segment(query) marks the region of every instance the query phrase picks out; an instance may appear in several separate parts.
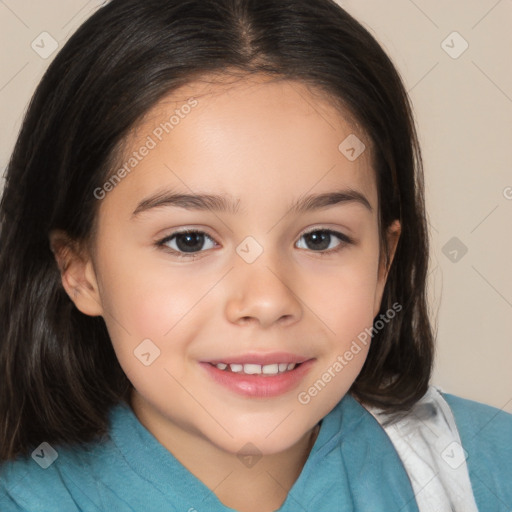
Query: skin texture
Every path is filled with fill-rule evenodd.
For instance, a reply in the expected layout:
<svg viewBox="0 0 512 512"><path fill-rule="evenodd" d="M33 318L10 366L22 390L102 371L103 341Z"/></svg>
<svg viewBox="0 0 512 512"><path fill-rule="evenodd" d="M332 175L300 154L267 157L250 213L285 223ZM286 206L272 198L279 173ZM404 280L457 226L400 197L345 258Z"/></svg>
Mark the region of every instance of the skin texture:
<svg viewBox="0 0 512 512"><path fill-rule="evenodd" d="M135 388L131 406L145 428L228 506L244 512L276 510L299 475L315 439L317 424L344 396L362 368L370 345L365 346L307 405L299 402L297 393L307 390L350 346L359 333L370 327L380 307L387 271L379 262L378 199L375 177L371 165L371 142L347 122L327 98L297 82L274 81L260 75L230 83L192 83L171 94L150 111L125 144L125 157L140 148L150 135L157 143L127 176L101 199L94 245L81 252L68 247L63 233L53 232L51 238L62 272L63 285L80 312L104 317L119 362ZM264 353L285 351L316 359L312 368L295 389L275 398L251 398L241 396L212 381L198 362L251 352ZM142 199L169 189L185 193L231 194L238 202L238 213L188 210L174 206L160 206L132 215ZM291 202L303 196L348 188L359 191L368 199L373 211L354 201L299 214L290 211ZM176 257L177 239L159 247L155 243L183 228L194 228L209 235L194 259ZM353 244L345 244L333 235L325 254L302 235L315 230L333 229L355 239ZM160 142L153 131L192 97L198 102ZM352 163L339 151L338 145L353 132L368 148ZM248 235L264 250L254 262L248 264L235 250ZM147 367L133 353L146 338L159 348L161 354ZM249 442L264 456L251 468L242 464L236 454ZM400 229L397 221L387 235L393 255Z"/></svg>

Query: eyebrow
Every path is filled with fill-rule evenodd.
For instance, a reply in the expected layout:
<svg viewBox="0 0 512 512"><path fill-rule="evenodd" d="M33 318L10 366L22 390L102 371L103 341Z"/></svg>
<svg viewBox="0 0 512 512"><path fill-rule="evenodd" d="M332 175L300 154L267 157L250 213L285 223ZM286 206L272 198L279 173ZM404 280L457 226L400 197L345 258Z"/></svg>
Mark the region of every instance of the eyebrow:
<svg viewBox="0 0 512 512"><path fill-rule="evenodd" d="M132 214L132 218L151 209L162 207L179 207L187 210L225 212L232 214L238 213L240 201L228 195L194 194L186 194L167 191L155 194L142 200ZM308 195L299 198L289 207L289 211L296 213L303 213L342 204L349 204L354 203L363 205L368 211L373 212L373 208L368 200L361 192L351 189L346 189L325 193Z"/></svg>

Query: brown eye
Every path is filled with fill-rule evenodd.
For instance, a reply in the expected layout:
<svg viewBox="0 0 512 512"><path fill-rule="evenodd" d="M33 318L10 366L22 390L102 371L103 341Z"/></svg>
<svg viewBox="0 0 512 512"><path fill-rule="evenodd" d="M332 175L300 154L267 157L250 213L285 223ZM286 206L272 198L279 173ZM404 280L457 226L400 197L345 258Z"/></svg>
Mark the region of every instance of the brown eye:
<svg viewBox="0 0 512 512"><path fill-rule="evenodd" d="M185 252L194 252L201 249L204 243L205 238L204 234L195 232L193 233L182 233L175 236L176 241L176 245L180 251Z"/></svg>
<svg viewBox="0 0 512 512"><path fill-rule="evenodd" d="M325 229L318 229L306 233L300 238L305 240L305 247L299 247L304 248L323 254L327 254L335 252L348 244L352 243L351 239L345 235L336 231Z"/></svg>
<svg viewBox="0 0 512 512"><path fill-rule="evenodd" d="M199 252L203 252L206 250L215 246L214 240L204 232L192 230L187 230L189 231L177 232L172 234L157 243L158 246L163 246L169 248L174 253L181 257L187 257L187 255L194 256ZM209 242L212 242L211 247L204 248L205 242Z"/></svg>

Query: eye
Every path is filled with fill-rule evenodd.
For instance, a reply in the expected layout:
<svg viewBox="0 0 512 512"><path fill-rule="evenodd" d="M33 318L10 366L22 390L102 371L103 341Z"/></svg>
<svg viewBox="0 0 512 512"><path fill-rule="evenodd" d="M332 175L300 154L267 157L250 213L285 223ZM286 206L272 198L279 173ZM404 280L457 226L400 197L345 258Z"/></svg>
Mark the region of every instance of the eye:
<svg viewBox="0 0 512 512"><path fill-rule="evenodd" d="M179 257L185 257L194 258L198 252L204 252L204 247L205 241L209 241L213 243L211 247L206 247L206 250L213 247L217 244L211 237L202 231L192 230L185 230L187 231L176 232L157 242L157 246L161 247L165 247L169 249Z"/></svg>
<svg viewBox="0 0 512 512"><path fill-rule="evenodd" d="M319 253L321 255L329 255L337 252L347 245L352 244L353 240L342 233L333 230L325 229L317 229L305 233L300 237L306 241L306 247L298 247L309 249ZM337 237L338 243L333 248L332 244Z"/></svg>
<svg viewBox="0 0 512 512"><path fill-rule="evenodd" d="M175 232L159 241L156 244L180 258L186 258L193 259L197 257L199 253L203 252L216 246L216 242L209 235L204 232L196 230L185 230L183 231ZM342 249L347 245L354 243L352 239L342 233L328 229L315 229L304 234L299 238L306 240L306 247L297 245L300 248L308 249L318 253L323 256L335 253ZM205 242L210 242L210 247L205 247ZM333 244L338 238L338 242L333 249Z"/></svg>

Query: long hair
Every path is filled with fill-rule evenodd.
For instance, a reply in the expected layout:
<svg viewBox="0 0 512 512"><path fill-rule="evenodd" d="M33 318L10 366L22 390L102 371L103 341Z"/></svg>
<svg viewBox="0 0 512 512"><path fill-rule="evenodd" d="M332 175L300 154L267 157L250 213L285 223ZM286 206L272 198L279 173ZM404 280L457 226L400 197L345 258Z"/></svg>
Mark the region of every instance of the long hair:
<svg viewBox="0 0 512 512"><path fill-rule="evenodd" d="M433 335L428 316L425 290L428 253L421 156L411 108L402 81L391 61L369 32L332 0L113 0L90 17L72 36L53 60L33 95L6 172L6 184L0 207L0 326L0 461L16 458L42 442L73 444L92 441L108 431L108 410L119 401L128 401L132 386L119 365L103 319L82 314L65 293L49 240L50 230L63 229L72 240L85 241L92 235L99 203L93 193L113 173L120 148L138 121L162 98L178 88L208 74L235 72L242 74L258 73L309 84L354 118L372 142L373 167L378 185L380 234L384 259L388 256L384 233L393 220L400 219L402 230L384 292L380 313L385 313L397 303L403 308L384 328L375 331L366 362L350 390L362 402L397 411L411 407L428 389L433 355Z"/></svg>

